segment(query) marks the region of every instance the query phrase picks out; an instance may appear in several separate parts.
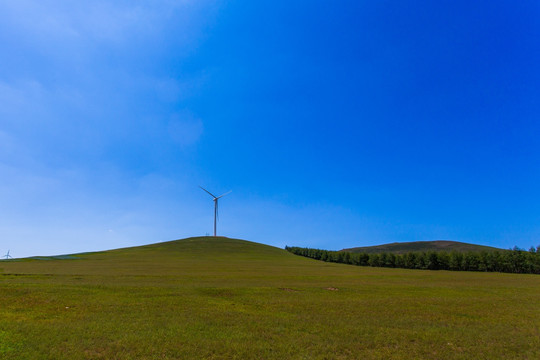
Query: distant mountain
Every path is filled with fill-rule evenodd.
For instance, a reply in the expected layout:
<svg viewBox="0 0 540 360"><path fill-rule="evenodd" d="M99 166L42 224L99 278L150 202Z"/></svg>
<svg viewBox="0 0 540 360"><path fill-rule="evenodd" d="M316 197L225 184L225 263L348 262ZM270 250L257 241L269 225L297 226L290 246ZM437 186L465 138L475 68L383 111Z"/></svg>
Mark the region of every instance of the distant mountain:
<svg viewBox="0 0 540 360"><path fill-rule="evenodd" d="M438 240L436 241L422 241L395 243L386 244L375 246L350 248L341 250L345 252L362 253L388 253L401 254L411 252L443 251L474 252L502 250L498 248L473 244L443 240Z"/></svg>

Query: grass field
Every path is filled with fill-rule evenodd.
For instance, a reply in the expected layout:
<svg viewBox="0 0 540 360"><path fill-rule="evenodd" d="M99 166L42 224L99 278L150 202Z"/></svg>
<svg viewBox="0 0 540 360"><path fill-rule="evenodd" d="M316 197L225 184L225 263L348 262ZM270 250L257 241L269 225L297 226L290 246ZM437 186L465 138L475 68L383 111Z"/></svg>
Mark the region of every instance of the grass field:
<svg viewBox="0 0 540 360"><path fill-rule="evenodd" d="M81 254L75 258L0 262L0 359L540 359L540 277L536 275L409 270L362 267L322 262L292 255L284 250L245 241L211 237L190 239L98 253Z"/></svg>

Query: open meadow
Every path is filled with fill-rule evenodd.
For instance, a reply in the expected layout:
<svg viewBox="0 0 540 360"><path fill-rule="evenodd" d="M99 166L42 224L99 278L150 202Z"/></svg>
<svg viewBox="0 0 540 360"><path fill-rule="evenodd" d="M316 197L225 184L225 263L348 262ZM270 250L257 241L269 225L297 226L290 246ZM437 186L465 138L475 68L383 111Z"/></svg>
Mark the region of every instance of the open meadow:
<svg viewBox="0 0 540 360"><path fill-rule="evenodd" d="M71 257L0 261L0 359L515 359L540 359L540 276L493 273L414 270L363 267L323 262L293 255L285 250L250 242L219 237L201 237L105 252L81 254Z"/></svg>

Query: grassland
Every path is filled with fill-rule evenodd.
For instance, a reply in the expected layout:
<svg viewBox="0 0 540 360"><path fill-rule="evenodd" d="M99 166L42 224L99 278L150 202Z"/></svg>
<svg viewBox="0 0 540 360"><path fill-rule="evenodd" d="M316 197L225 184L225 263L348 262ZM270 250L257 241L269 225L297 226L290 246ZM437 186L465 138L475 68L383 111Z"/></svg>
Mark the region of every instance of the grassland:
<svg viewBox="0 0 540 360"><path fill-rule="evenodd" d="M296 256L283 250L255 243L224 238L192 238L184 240L99 253L82 254L75 258L0 262L0 359L536 359L540 357L540 276L534 275L411 270L361 267L323 262Z"/></svg>
<svg viewBox="0 0 540 360"><path fill-rule="evenodd" d="M357 253L385 253L404 254L410 252L418 252L441 251L452 252L450 251L463 252L501 251L501 249L487 246L444 240L438 240L434 241L420 241L410 242L392 243L374 246L362 247L357 247L341 250L343 251Z"/></svg>

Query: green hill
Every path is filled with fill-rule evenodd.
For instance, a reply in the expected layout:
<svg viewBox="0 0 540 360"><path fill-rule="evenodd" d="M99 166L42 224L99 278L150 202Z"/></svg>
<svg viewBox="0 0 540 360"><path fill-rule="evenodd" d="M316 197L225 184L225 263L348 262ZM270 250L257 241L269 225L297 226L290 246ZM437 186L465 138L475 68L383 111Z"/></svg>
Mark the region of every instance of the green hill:
<svg viewBox="0 0 540 360"><path fill-rule="evenodd" d="M540 277L532 275L409 270L352 266L318 261L294 255L282 249L247 241L218 237L201 237L109 251L32 259L0 261L0 359L340 359L447 359L484 358L497 359L540 358L540 339L534 330L540 322L540 311L535 300L540 298Z"/></svg>
<svg viewBox="0 0 540 360"><path fill-rule="evenodd" d="M387 253L402 254L410 252L446 251L451 252L451 251L464 252L475 252L501 250L497 248L460 242L443 240L438 240L436 241L431 241L399 242L392 243L375 246L350 248L341 250L341 251L357 253Z"/></svg>
<svg viewBox="0 0 540 360"><path fill-rule="evenodd" d="M208 274L216 272L223 274L230 270L250 270L255 262L260 266L273 266L277 261L287 265L290 261L297 262L296 258L284 250L275 247L247 241L222 237L195 237L187 239L156 243L154 244L106 251L45 257L36 257L10 262L10 268L22 273L74 274L95 275L139 275L143 274L147 276L180 275L186 276L192 274L201 278Z"/></svg>

